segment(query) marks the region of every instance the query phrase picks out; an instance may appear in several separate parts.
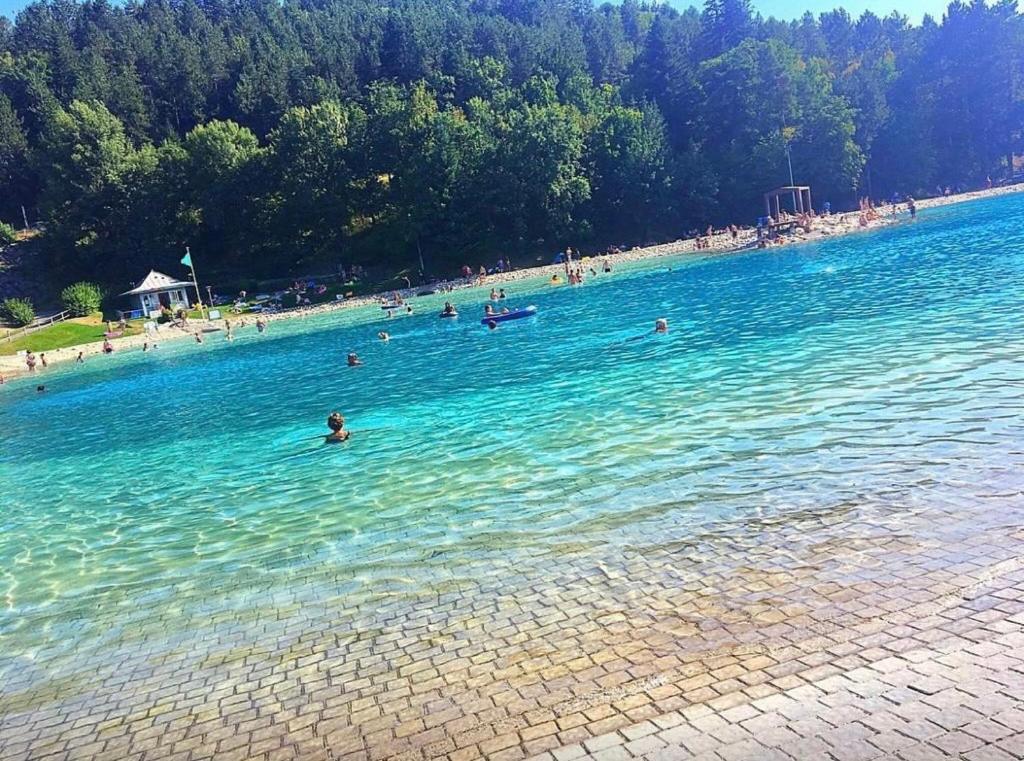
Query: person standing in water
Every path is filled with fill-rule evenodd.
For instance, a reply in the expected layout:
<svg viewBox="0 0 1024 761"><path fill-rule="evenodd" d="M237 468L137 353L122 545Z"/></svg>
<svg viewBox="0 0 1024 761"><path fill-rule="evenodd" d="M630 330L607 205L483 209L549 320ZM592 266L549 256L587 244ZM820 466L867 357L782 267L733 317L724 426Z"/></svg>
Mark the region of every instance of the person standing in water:
<svg viewBox="0 0 1024 761"><path fill-rule="evenodd" d="M330 414L327 420L327 425L332 432L324 438L327 443L335 443L347 441L351 433L344 428L345 423L345 419L340 413L335 411Z"/></svg>
<svg viewBox="0 0 1024 761"><path fill-rule="evenodd" d="M655 327L654 332L656 333L663 334L668 332L668 321L664 318L658 318L655 323Z"/></svg>
<svg viewBox="0 0 1024 761"><path fill-rule="evenodd" d="M363 365L363 363L356 353L352 352L347 355L347 363L349 367L354 367Z"/></svg>

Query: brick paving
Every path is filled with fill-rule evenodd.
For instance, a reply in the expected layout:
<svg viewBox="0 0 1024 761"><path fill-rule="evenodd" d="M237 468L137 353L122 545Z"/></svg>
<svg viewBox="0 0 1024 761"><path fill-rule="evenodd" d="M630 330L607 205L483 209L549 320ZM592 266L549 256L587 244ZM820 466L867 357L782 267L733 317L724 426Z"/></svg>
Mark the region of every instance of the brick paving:
<svg viewBox="0 0 1024 761"><path fill-rule="evenodd" d="M55 645L5 673L0 689L0 759L11 759L217 759L446 760L699 759L722 761L806 759L991 760L1024 757L1024 495L1003 489L969 505L947 504L924 510L866 505L820 515L808 510L778 519L728 523L699 536L626 546L567 547L559 556L507 555L486 577L446 584L433 596L390 596L353 605L341 580L311 573L272 598L258 579L234 591L234 607L182 605L177 617L133 623L128 605L100 644L69 653Z"/></svg>

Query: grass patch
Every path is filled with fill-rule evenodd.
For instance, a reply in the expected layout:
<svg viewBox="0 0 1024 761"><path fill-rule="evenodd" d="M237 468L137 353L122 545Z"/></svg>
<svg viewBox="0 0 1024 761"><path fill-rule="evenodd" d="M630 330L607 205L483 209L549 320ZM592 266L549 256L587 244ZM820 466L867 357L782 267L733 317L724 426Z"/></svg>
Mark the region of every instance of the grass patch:
<svg viewBox="0 0 1024 761"><path fill-rule="evenodd" d="M20 336L12 341L0 341L0 355L12 355L23 350L30 349L36 353L49 351L103 340L107 324L97 315L88 317L72 319L43 328L27 335ZM143 330L141 321L136 321L129 323L124 336L140 334Z"/></svg>

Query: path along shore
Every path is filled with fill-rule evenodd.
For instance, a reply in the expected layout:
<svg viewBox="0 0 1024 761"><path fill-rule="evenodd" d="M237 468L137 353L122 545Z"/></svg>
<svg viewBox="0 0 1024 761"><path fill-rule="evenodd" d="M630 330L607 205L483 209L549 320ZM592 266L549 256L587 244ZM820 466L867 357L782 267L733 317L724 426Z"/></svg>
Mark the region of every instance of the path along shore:
<svg viewBox="0 0 1024 761"><path fill-rule="evenodd" d="M750 250L756 243L754 229L741 229L737 238L726 232L714 234L704 248L697 249L695 238L681 239L658 245L628 250L608 257L614 265L658 257L691 253L695 255L724 254ZM877 209L878 218L861 225L856 211L815 218L811 232L785 236L785 244L774 244L772 248L840 236L876 228L897 222L908 211L903 203L894 207L888 204ZM223 319L208 322L192 320L187 330L163 325L158 333L151 335L143 334L110 340L116 351L140 350L145 342L157 343L194 338L195 331L223 326ZM535 266L487 276L483 281L455 281L452 285L455 290L496 286L506 283L565 274L561 264ZM269 321L299 318L342 309L351 309L378 303L384 292L352 299L263 315ZM1024 191L1024 183L919 200L916 204L918 210ZM74 361L80 352L86 358L102 354L103 341L45 351L48 365ZM22 355L0 356L0 375L7 379L29 373ZM422 287L397 291L405 298L413 297ZM236 325L243 319L252 323L256 314L230 318ZM45 371L36 370L35 375L45 375ZM604 256L595 256L593 260L602 260Z"/></svg>

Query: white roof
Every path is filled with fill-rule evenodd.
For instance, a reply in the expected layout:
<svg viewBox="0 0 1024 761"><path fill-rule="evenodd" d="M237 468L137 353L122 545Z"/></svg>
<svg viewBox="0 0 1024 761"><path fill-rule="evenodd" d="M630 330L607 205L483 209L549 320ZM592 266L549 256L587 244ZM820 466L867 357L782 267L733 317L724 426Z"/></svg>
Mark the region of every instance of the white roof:
<svg viewBox="0 0 1024 761"><path fill-rule="evenodd" d="M142 282L138 286L120 295L125 296L137 295L184 287L191 287L192 283L185 281L179 281L165 274L151 270Z"/></svg>

